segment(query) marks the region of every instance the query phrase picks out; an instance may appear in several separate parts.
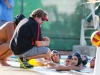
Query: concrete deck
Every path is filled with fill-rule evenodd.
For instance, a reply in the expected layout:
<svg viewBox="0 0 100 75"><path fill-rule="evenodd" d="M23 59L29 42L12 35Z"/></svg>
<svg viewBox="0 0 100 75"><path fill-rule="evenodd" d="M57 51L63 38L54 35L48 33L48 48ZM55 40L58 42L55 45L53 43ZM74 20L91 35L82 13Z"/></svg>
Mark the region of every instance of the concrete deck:
<svg viewBox="0 0 100 75"><path fill-rule="evenodd" d="M85 72L81 73L83 72L69 71L60 71L62 72L58 71L57 71L53 69L48 69L45 67L35 67L32 69L25 69L19 68L19 63L15 62L17 63L13 62L9 62L11 64L12 63L12 66L0 66L0 75L93 75L93 73L83 73Z"/></svg>
<svg viewBox="0 0 100 75"><path fill-rule="evenodd" d="M30 70L18 68L12 67L0 66L0 75L56 75L54 74L59 75L94 75L92 74L83 74L71 72L67 73L69 72L61 72L49 71L47 70L46 72L46 69L44 73L43 69L40 70L39 68L40 72L39 70L38 72L35 68L35 71L34 69Z"/></svg>

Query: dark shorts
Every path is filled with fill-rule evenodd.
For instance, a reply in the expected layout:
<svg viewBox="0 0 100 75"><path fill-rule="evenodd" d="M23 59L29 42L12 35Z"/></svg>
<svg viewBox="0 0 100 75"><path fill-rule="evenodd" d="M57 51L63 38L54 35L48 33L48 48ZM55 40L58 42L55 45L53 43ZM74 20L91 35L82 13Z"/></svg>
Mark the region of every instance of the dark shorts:
<svg viewBox="0 0 100 75"><path fill-rule="evenodd" d="M34 46L33 48L22 54L16 56L22 57L26 57L33 56L37 55L46 54L48 50L48 47L42 46L44 47L40 47Z"/></svg>

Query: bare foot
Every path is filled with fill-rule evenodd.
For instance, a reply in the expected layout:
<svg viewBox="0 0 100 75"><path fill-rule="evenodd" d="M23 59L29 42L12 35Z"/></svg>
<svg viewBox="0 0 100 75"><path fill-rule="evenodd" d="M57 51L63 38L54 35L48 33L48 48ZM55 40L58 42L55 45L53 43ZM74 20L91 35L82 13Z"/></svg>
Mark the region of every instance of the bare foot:
<svg viewBox="0 0 100 75"><path fill-rule="evenodd" d="M12 66L10 65L6 62L6 60L1 59L3 60L1 60L0 58L0 64L3 66Z"/></svg>

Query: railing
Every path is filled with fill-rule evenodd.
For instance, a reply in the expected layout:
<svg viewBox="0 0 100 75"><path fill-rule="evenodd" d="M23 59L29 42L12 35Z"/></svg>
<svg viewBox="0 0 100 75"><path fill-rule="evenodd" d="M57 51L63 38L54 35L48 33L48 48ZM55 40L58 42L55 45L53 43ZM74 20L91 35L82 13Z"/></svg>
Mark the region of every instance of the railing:
<svg viewBox="0 0 100 75"><path fill-rule="evenodd" d="M85 30L98 30L99 24L99 18L96 14L98 14L100 12L99 8L100 10L100 3L96 8L95 10L94 6L95 7L94 3L90 2L89 2L91 10L91 12L87 18L85 19L87 20L83 19L82 20L81 25L82 23L81 28L81 32L80 41L80 45L85 46L87 45L87 43L85 39L88 38L90 38L90 36L85 36L85 32L84 34ZM87 26L86 22L90 22L93 18L93 23L92 21L93 27L89 28L91 27L88 27L88 24ZM85 4L85 3L84 2L84 4ZM98 10L99 10L99 11L98 12ZM97 13L95 13L95 12L96 12Z"/></svg>

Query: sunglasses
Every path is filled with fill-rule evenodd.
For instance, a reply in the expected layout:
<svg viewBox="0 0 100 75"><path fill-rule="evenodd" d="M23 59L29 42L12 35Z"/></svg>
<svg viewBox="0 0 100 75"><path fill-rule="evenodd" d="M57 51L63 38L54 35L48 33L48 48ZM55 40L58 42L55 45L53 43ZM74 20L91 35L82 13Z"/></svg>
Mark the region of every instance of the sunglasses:
<svg viewBox="0 0 100 75"><path fill-rule="evenodd" d="M43 21L47 21L49 20L45 17L42 17L41 20Z"/></svg>
<svg viewBox="0 0 100 75"><path fill-rule="evenodd" d="M43 21L45 21L43 17L40 19Z"/></svg>

